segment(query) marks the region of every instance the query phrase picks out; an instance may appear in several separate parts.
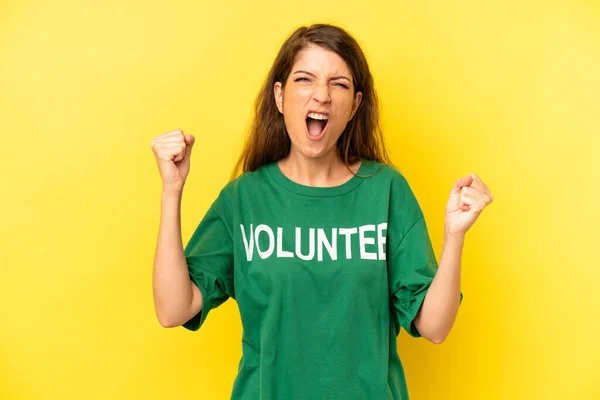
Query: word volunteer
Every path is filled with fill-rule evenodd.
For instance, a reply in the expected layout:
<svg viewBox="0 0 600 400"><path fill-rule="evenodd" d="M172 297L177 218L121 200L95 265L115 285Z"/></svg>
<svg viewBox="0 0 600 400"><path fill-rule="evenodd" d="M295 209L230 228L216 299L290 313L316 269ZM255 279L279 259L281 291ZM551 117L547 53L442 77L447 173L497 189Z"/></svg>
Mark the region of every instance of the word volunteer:
<svg viewBox="0 0 600 400"><path fill-rule="evenodd" d="M367 260L386 260L385 246L386 242L387 223L371 224L348 228L332 228L330 237L324 228L308 228L308 254L302 254L302 228L295 226L295 251L283 250L283 227L276 227L276 235L272 228L265 224L259 224L255 228L250 224L248 232L244 225L240 224L241 231L245 249L247 261L252 261L255 249L261 259L265 259L274 256L278 258L292 258L297 257L303 260L309 261L314 259L316 250L317 261L323 261L324 249L327 253L329 258L334 261L338 259L338 237L345 237L339 241L345 241L345 259L352 259L357 247L356 242L357 240L360 259ZM258 243L261 235L268 237L268 246L261 248ZM367 245L377 245L376 252L367 251ZM277 247L275 252L275 244Z"/></svg>

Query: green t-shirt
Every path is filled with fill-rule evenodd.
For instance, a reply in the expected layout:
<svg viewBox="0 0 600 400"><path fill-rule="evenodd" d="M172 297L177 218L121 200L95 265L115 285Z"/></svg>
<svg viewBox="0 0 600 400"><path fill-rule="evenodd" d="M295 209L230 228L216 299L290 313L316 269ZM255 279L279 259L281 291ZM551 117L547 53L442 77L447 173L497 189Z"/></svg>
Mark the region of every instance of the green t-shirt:
<svg viewBox="0 0 600 400"><path fill-rule="evenodd" d="M247 400L409 399L403 368L397 353L396 338L402 326L413 338L420 336L413 322L438 267L421 208L403 175L391 166L365 159L358 170L358 175L375 175L365 178L355 176L342 185L326 188L301 185L287 178L275 162L244 174L225 186L196 229L184 251L191 278L203 294L203 310L182 326L191 330L198 330L210 311L231 297L237 301L243 326L242 355L230 399Z"/></svg>

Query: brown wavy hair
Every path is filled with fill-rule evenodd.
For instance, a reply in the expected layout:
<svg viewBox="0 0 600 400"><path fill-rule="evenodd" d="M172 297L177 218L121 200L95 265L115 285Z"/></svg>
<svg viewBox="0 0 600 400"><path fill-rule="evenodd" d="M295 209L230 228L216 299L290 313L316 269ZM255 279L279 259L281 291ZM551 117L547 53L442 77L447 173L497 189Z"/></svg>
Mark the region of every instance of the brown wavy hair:
<svg viewBox="0 0 600 400"><path fill-rule="evenodd" d="M291 148L291 142L286 129L283 115L279 112L275 101L274 88L275 82L281 82L284 88L294 64L300 52L312 44L337 53L347 64L351 70L354 86L354 93L362 92L362 100L354 116L348 123L344 131L339 138L336 145L338 153L349 169L349 165L361 159L368 159L392 165L386 150L379 122L379 107L373 79L365 56L355 39L342 28L328 24L314 24L309 27L303 26L296 29L283 44L270 70L254 103L254 116L244 147L229 179L234 180L240 173L253 171L262 166L279 160L287 156Z"/></svg>

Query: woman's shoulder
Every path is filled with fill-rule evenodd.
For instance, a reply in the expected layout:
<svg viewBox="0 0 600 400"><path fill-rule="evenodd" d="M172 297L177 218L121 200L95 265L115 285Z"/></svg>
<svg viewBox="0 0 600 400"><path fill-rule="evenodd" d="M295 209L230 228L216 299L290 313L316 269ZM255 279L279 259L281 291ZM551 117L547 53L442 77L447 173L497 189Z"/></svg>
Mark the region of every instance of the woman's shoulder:
<svg viewBox="0 0 600 400"><path fill-rule="evenodd" d="M365 174L374 176L383 181L389 182L393 185L409 185L405 176L395 165L377 161L373 160L364 160L365 165L363 169Z"/></svg>
<svg viewBox="0 0 600 400"><path fill-rule="evenodd" d="M375 163L374 165L379 171L378 173L380 181L376 189L380 191L384 186L389 194L390 208L391 212L396 216L400 215L402 219L406 219L413 221L423 215L415 193L405 175L402 171L392 164L382 163Z"/></svg>
<svg viewBox="0 0 600 400"><path fill-rule="evenodd" d="M253 171L245 172L224 184L212 204L211 208L223 217L229 215L234 208L234 205L239 202L240 198L253 198L253 193L259 193L264 190L261 186L265 184L265 165Z"/></svg>
<svg viewBox="0 0 600 400"><path fill-rule="evenodd" d="M259 167L253 171L247 171L232 179L224 185L220 192L220 197L225 197L234 198L240 195L240 193L249 191L260 190L261 186L264 185L267 179L268 170L271 166L271 164L266 164Z"/></svg>

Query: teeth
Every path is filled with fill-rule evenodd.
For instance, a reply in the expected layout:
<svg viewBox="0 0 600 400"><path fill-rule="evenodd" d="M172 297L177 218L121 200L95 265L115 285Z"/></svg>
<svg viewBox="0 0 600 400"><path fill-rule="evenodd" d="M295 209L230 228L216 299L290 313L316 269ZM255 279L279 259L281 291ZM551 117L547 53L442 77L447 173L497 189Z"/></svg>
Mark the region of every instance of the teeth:
<svg viewBox="0 0 600 400"><path fill-rule="evenodd" d="M322 120L326 120L328 119L327 115L323 114L315 113L310 113L309 112L308 117L312 119Z"/></svg>

